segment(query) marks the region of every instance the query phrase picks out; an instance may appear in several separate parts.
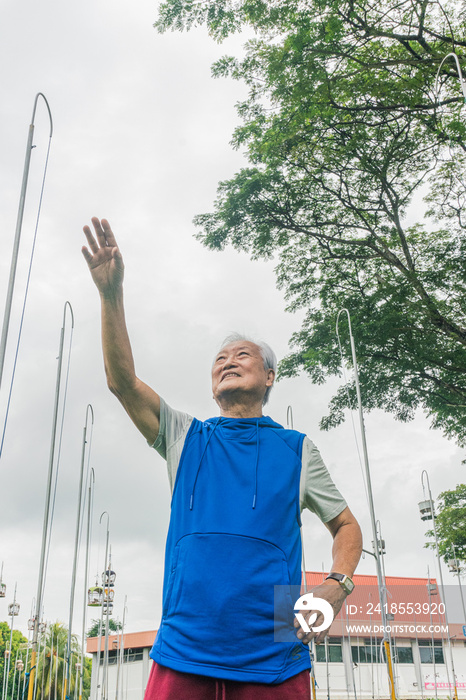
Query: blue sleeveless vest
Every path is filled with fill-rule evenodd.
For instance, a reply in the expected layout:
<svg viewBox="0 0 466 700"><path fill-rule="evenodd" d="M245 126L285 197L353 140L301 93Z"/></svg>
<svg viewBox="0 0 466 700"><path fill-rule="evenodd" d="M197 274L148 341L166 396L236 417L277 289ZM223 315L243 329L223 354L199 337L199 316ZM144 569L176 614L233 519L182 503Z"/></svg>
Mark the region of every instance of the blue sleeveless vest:
<svg viewBox="0 0 466 700"><path fill-rule="evenodd" d="M245 682L280 683L310 666L308 648L296 638L294 631L287 641L277 641L274 632L274 593L288 590L288 626L293 622L293 606L299 595L301 580L301 554L299 488L303 434L285 429L267 417L246 419L213 418L203 422L194 419L185 440L173 491L170 523L166 547L162 621L150 655L156 662L179 671Z"/></svg>

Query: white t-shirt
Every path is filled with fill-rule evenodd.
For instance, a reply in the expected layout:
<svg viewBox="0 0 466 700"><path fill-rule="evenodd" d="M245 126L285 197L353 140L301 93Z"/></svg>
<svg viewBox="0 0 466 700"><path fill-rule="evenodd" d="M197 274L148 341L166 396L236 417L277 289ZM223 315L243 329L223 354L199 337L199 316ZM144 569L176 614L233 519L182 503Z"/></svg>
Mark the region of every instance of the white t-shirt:
<svg viewBox="0 0 466 700"><path fill-rule="evenodd" d="M313 512L324 522L328 522L341 513L348 505L333 482L317 448L311 440L306 436L303 441L302 454L302 465L300 483L300 505L301 511L306 508ZM172 409L161 397L160 402L160 426L158 435L152 446L167 462L168 476L172 493L186 436L190 427L193 417L185 413Z"/></svg>

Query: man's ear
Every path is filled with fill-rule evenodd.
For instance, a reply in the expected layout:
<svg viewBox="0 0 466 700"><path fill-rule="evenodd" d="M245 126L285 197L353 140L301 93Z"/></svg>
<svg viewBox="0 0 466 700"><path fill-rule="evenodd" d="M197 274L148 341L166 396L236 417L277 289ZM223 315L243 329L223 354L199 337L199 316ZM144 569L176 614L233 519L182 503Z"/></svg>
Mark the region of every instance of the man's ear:
<svg viewBox="0 0 466 700"><path fill-rule="evenodd" d="M275 373L273 369L269 369L267 373L267 378L266 385L268 386L272 386L274 382L275 378Z"/></svg>

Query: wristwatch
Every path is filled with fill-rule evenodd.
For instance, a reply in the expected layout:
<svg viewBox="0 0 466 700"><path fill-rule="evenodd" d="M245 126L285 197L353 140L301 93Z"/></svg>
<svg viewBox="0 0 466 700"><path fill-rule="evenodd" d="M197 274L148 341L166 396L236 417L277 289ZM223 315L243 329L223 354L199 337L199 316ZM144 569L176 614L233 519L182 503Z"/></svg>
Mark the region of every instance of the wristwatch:
<svg viewBox="0 0 466 700"><path fill-rule="evenodd" d="M354 589L355 585L351 578L347 575L331 572L326 578L325 580L329 579L333 579L339 582L339 583L347 595L351 593Z"/></svg>

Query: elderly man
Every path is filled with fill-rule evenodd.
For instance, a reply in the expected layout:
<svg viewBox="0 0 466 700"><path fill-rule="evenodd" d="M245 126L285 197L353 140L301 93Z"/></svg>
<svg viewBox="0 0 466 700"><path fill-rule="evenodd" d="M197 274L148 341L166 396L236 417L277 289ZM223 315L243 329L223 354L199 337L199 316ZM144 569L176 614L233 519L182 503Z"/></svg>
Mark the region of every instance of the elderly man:
<svg viewBox="0 0 466 700"><path fill-rule="evenodd" d="M310 627L292 628L294 601L289 592L301 583L301 510L306 506L320 517L333 537L333 562L330 576L311 593L329 602L336 615L352 586L351 578L361 553L360 528L331 479L315 447L305 435L293 430L287 430L261 413L274 381L276 368L275 355L265 343L258 344L240 336L229 337L215 357L212 369L212 391L221 415L203 422L169 407L159 395L137 377L125 322L123 300L123 260L108 221L92 218L95 238L89 227L83 227L90 248L83 247L83 253L101 297L103 354L108 384L146 440L167 460L172 496L171 515L166 550L162 621L151 653L154 662L146 692L146 700L189 699L280 700L310 698L308 642L316 635ZM277 635L277 590L288 592L286 616L291 623L292 642ZM322 630L316 639L321 642L326 633ZM312 610L306 610L305 617L308 621Z"/></svg>

